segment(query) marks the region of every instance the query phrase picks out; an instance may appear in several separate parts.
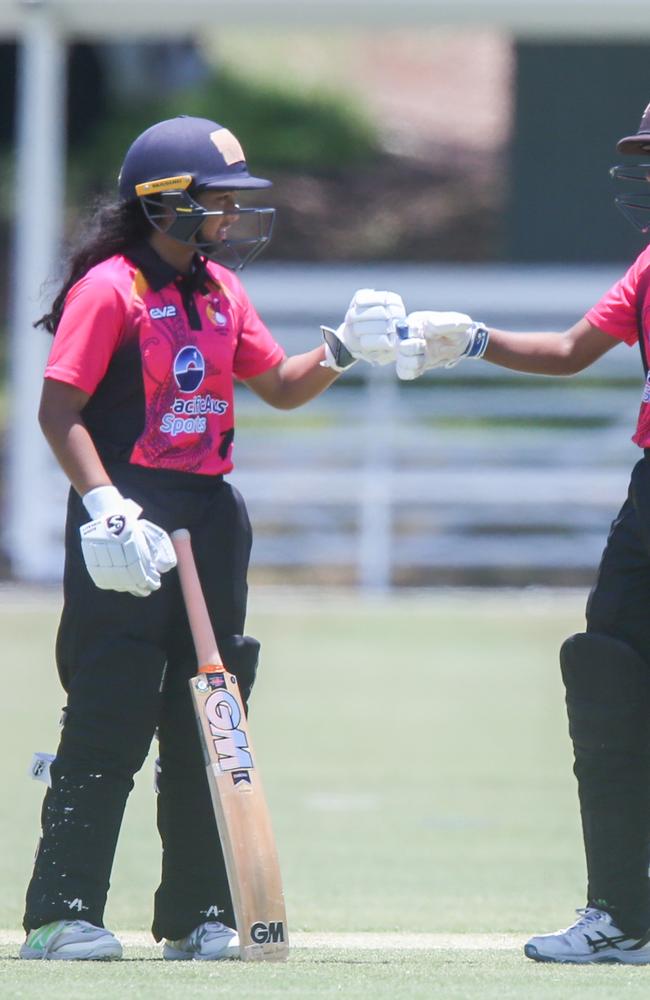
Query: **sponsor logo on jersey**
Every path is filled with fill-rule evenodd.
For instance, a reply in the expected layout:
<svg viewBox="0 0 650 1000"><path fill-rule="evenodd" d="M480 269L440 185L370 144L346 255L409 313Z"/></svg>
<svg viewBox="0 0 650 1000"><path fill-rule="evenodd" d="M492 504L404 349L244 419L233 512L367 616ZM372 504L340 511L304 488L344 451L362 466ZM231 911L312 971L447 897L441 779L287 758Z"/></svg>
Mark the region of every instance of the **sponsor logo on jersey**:
<svg viewBox="0 0 650 1000"><path fill-rule="evenodd" d="M220 416L227 412L229 405L227 401L207 393L186 399L179 397L175 398L168 412L164 414L160 426L160 431L174 437L182 433L204 433L207 428L207 417L212 414Z"/></svg>
<svg viewBox="0 0 650 1000"><path fill-rule="evenodd" d="M177 316L177 308L173 305L166 305L162 307L153 307L149 310L149 314L152 319L161 319Z"/></svg>
<svg viewBox="0 0 650 1000"><path fill-rule="evenodd" d="M207 392L206 394L195 396L189 399L176 398L171 406L172 412L177 415L200 415L213 414L222 415L228 410L228 401L220 398L216 398Z"/></svg>
<svg viewBox="0 0 650 1000"><path fill-rule="evenodd" d="M206 305L206 314L209 320L216 326L223 327L227 324L227 318L224 314L220 312L215 303Z"/></svg>
<svg viewBox="0 0 650 1000"><path fill-rule="evenodd" d="M173 361L173 374L177 385L182 392L194 392L201 386L205 373L205 362L203 356L197 347L193 345L188 345L180 350Z"/></svg>

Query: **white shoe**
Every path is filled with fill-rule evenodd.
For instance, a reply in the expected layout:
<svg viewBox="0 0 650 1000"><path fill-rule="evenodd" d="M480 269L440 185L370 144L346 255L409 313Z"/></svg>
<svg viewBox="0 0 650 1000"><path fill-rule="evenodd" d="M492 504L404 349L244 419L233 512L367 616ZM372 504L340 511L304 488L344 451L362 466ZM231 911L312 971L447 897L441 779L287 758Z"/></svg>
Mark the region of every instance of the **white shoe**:
<svg viewBox="0 0 650 1000"><path fill-rule="evenodd" d="M217 921L204 922L196 928L186 937L178 940L166 940L163 951L163 958L167 960L215 960L240 958L239 939L237 933L232 929Z"/></svg>
<svg viewBox="0 0 650 1000"><path fill-rule="evenodd" d="M607 963L650 964L650 931L639 939L629 937L618 929L609 913L592 907L576 910L580 917L574 924L564 930L551 934L532 937L524 947L525 956L536 961L564 963Z"/></svg>
<svg viewBox="0 0 650 1000"><path fill-rule="evenodd" d="M42 926L29 932L25 942L20 948L19 959L70 960L105 960L120 959L122 955L122 946L115 936L109 931L81 920L60 920Z"/></svg>

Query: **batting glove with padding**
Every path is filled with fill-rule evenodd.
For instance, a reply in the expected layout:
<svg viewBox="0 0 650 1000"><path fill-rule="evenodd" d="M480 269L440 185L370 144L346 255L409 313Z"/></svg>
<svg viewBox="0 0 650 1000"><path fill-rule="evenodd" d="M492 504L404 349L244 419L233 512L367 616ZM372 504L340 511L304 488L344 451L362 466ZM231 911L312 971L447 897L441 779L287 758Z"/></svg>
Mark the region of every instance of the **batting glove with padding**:
<svg viewBox="0 0 650 1000"><path fill-rule="evenodd" d="M422 311L410 313L407 318L409 337L398 341L396 371L400 380L413 380L429 369L443 366L449 368L455 366L462 358L481 358L485 352L489 339L488 329L482 324L474 322L468 315L455 312Z"/></svg>
<svg viewBox="0 0 650 1000"><path fill-rule="evenodd" d="M143 597L160 588L161 582L160 575L176 566L176 556L169 536L162 528L140 517L143 509L134 501L124 498L113 485L94 488L83 496L83 503L93 519L80 527L82 553L87 569L95 585L100 589L113 590Z"/></svg>
<svg viewBox="0 0 650 1000"><path fill-rule="evenodd" d="M363 360L371 364L386 365L395 360L397 336L395 332L396 323L407 315L400 295L396 293L371 289L359 289L354 295L347 310L344 321L336 330L326 327L321 327L325 344L326 358L322 364L337 371L344 371L358 360Z"/></svg>

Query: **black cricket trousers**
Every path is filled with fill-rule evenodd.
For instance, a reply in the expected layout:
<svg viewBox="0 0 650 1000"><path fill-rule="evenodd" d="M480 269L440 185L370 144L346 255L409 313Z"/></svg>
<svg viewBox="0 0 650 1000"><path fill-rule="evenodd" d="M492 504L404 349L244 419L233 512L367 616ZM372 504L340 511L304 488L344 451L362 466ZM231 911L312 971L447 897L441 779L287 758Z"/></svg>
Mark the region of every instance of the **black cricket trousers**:
<svg viewBox="0 0 650 1000"><path fill-rule="evenodd" d="M630 732L625 735L630 747L627 753L610 753L606 759L596 753L587 755L582 767L576 762L589 881L588 903L609 909L619 927L633 937L642 937L650 927L650 881L647 874L650 857L650 715L640 707L648 702L650 691L650 459L647 452L633 470L627 499L612 525L594 585L587 604L587 632L621 640L638 655L647 667L647 678L641 678L639 689L634 691L624 677L619 685L620 698L631 699L627 709L619 703L610 710L629 715ZM600 695L596 685L585 692L585 697L597 705ZM609 667L613 679L620 665L614 659ZM637 744L647 746L644 753L636 749Z"/></svg>
<svg viewBox="0 0 650 1000"><path fill-rule="evenodd" d="M79 526L89 520L79 496L70 491L65 540L64 604L56 645L57 667L67 698L60 741L42 811L42 835L27 896L24 926L28 930L59 919L82 919L102 927L113 859L126 801L157 730L161 771L156 816L163 847L161 883L155 895L153 929L154 938L178 939L209 918L234 926L231 902L187 680L196 672L196 659L175 569L163 575L161 589L145 598L96 589L86 569L80 547ZM188 527L215 633L220 640L243 633L247 598L246 580L251 544L250 522L241 495L223 479L119 464L108 469L117 488L143 507L143 516L168 530Z"/></svg>

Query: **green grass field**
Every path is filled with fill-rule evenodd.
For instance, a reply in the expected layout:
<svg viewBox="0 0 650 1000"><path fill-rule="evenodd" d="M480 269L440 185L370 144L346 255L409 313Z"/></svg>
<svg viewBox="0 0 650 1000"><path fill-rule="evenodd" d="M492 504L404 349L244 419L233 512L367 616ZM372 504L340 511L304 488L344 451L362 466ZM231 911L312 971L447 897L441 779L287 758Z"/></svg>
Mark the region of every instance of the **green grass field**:
<svg viewBox="0 0 650 1000"><path fill-rule="evenodd" d="M240 998L344 996L348 998L565 998L646 997L650 970L612 967L575 968L534 965L523 957L521 946L529 933L550 931L571 921L573 908L583 904L584 866L556 649L567 634L582 629L582 598L526 595L443 595L362 602L352 595L308 600L290 595L270 597L252 593L249 631L263 642L263 665L250 719L275 824L284 875L289 921L298 942L287 965L164 963L146 938L159 863L150 760L141 773L128 809L117 858L106 921L116 932L127 932L126 962L116 964L20 963L15 958L24 892L36 842L43 787L25 777L32 750L55 750L61 694L51 659L58 601L1 595L0 623L4 652L0 736L4 798L0 829L0 998L161 998L235 995Z"/></svg>

